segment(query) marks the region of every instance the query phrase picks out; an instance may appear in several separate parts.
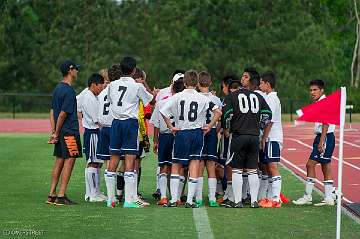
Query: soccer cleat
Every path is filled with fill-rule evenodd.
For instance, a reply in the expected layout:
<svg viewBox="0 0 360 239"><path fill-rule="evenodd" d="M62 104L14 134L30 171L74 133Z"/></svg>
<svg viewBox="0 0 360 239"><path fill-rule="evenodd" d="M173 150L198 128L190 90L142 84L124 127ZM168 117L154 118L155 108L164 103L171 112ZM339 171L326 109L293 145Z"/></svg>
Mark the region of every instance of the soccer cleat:
<svg viewBox="0 0 360 239"><path fill-rule="evenodd" d="M259 205L257 201L253 201L255 202L252 202L250 206L252 207L250 208L259 208Z"/></svg>
<svg viewBox="0 0 360 239"><path fill-rule="evenodd" d="M116 195L115 198L116 196L116 201L118 204L123 201L123 195Z"/></svg>
<svg viewBox="0 0 360 239"><path fill-rule="evenodd" d="M219 204L215 201L209 201L209 207L219 207Z"/></svg>
<svg viewBox="0 0 360 239"><path fill-rule="evenodd" d="M248 193L247 197L242 199L242 203L245 204L249 204L250 206L251 202L251 197Z"/></svg>
<svg viewBox="0 0 360 239"><path fill-rule="evenodd" d="M150 205L151 204L139 198L136 198L138 199L134 202L141 207L145 207Z"/></svg>
<svg viewBox="0 0 360 239"><path fill-rule="evenodd" d="M180 201L182 200L177 200L176 203L178 206L184 205L184 202Z"/></svg>
<svg viewBox="0 0 360 239"><path fill-rule="evenodd" d="M103 202L107 200L108 199L105 199L99 195L94 196L96 197L90 197L89 202Z"/></svg>
<svg viewBox="0 0 360 239"><path fill-rule="evenodd" d="M177 202L168 202L168 203L163 205L163 207L171 208L176 207L178 206Z"/></svg>
<svg viewBox="0 0 360 239"><path fill-rule="evenodd" d="M184 203L187 201L187 197L188 196L184 195L180 197L180 201Z"/></svg>
<svg viewBox="0 0 360 239"><path fill-rule="evenodd" d="M56 196L48 196L48 198L46 202L44 203L48 204L53 205L56 199Z"/></svg>
<svg viewBox="0 0 360 239"><path fill-rule="evenodd" d="M103 199L105 200L103 201L107 200L107 196L102 193L98 193L97 196Z"/></svg>
<svg viewBox="0 0 360 239"><path fill-rule="evenodd" d="M110 208L114 208L116 205L116 200L112 199L107 199L106 202L106 206Z"/></svg>
<svg viewBox="0 0 360 239"><path fill-rule="evenodd" d="M198 204L197 203L193 203L191 204L187 202L185 204L185 208L199 208Z"/></svg>
<svg viewBox="0 0 360 239"><path fill-rule="evenodd" d="M304 196L298 199L299 200L295 200L292 202L296 205L311 205L312 203L312 197L307 195L304 195Z"/></svg>
<svg viewBox="0 0 360 239"><path fill-rule="evenodd" d="M228 199L223 200L220 204L220 206L226 207L226 205L231 201Z"/></svg>
<svg viewBox="0 0 360 239"><path fill-rule="evenodd" d="M204 204L203 200L196 200L196 204L200 207L204 206Z"/></svg>
<svg viewBox="0 0 360 239"><path fill-rule="evenodd" d="M66 194L65 196L61 197L57 197L54 203L56 205L76 205L77 203L67 198Z"/></svg>
<svg viewBox="0 0 360 239"><path fill-rule="evenodd" d="M84 201L88 202L90 198L91 197L85 194L84 197Z"/></svg>
<svg viewBox="0 0 360 239"><path fill-rule="evenodd" d="M221 197L216 200L218 204L222 204L224 200L227 200L223 198L225 197Z"/></svg>
<svg viewBox="0 0 360 239"><path fill-rule="evenodd" d="M272 202L272 208L281 208L282 204L281 202L273 201Z"/></svg>
<svg viewBox="0 0 360 239"><path fill-rule="evenodd" d="M243 205L241 201L237 203L230 201L229 202L226 206L226 208L243 208Z"/></svg>
<svg viewBox="0 0 360 239"><path fill-rule="evenodd" d="M138 203L133 202L124 202L123 208L139 208L142 207L137 204Z"/></svg>
<svg viewBox="0 0 360 239"><path fill-rule="evenodd" d="M280 199L282 203L286 203L290 202L290 199L285 197L285 195L281 193L280 194Z"/></svg>
<svg viewBox="0 0 360 239"><path fill-rule="evenodd" d="M335 205L335 201L331 198L325 198L324 200L319 203L314 204L314 206L333 206Z"/></svg>
<svg viewBox="0 0 360 239"><path fill-rule="evenodd" d="M159 200L161 196L160 189L157 189L152 195L154 199L155 199Z"/></svg>
<svg viewBox="0 0 360 239"><path fill-rule="evenodd" d="M168 204L168 198L165 197L161 199L157 202L157 205L163 205Z"/></svg>

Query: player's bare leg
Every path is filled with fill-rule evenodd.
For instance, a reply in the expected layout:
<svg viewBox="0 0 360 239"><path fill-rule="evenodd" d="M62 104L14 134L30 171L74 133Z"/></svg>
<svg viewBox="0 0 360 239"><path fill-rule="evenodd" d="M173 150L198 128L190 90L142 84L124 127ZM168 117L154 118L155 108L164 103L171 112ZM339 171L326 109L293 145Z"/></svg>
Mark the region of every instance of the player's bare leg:
<svg viewBox="0 0 360 239"><path fill-rule="evenodd" d="M74 158L67 158L69 159L65 159L64 162L62 173L60 186L59 190L58 197L64 197L68 184L76 159Z"/></svg>
<svg viewBox="0 0 360 239"><path fill-rule="evenodd" d="M54 166L52 172L52 178L50 188L49 196L55 197L56 195L56 188L59 181L60 176L63 168L64 163L64 159L62 158L56 158Z"/></svg>
<svg viewBox="0 0 360 239"><path fill-rule="evenodd" d="M312 192L315 184L316 174L315 168L317 163L316 161L309 159L306 165L307 171L307 177L306 181L305 192L304 196L300 198L297 200L293 201L294 204L299 205L308 205L312 204Z"/></svg>

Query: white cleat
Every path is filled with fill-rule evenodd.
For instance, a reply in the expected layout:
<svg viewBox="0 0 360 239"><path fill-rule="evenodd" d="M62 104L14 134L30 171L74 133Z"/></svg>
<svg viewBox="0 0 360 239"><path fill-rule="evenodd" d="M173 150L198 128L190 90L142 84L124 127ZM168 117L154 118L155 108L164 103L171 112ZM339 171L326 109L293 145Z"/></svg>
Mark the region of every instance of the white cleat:
<svg viewBox="0 0 360 239"><path fill-rule="evenodd" d="M87 203L89 201L90 197L89 196L85 194L84 197L84 199Z"/></svg>
<svg viewBox="0 0 360 239"><path fill-rule="evenodd" d="M334 199L330 198L325 198L324 200L319 203L313 205L316 206L334 206L335 204L335 203Z"/></svg>
<svg viewBox="0 0 360 239"><path fill-rule="evenodd" d="M107 200L105 199L99 195L94 196L96 197L90 197L89 202L103 202Z"/></svg>
<svg viewBox="0 0 360 239"><path fill-rule="evenodd" d="M151 204L143 200L138 197L135 202L135 203L141 207L146 207L150 205Z"/></svg>
<svg viewBox="0 0 360 239"><path fill-rule="evenodd" d="M296 200L293 200L293 204L298 205L311 205L312 203L312 197L307 195L304 195L304 196Z"/></svg>

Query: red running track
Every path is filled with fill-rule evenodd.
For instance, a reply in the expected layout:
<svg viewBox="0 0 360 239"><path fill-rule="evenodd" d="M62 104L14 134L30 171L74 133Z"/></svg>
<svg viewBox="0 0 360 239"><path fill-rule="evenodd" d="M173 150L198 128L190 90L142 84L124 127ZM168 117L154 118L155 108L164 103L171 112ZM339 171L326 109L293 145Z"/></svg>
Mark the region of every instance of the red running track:
<svg viewBox="0 0 360 239"><path fill-rule="evenodd" d="M291 122L283 125L284 131L284 147L282 153L282 163L294 172L303 178L306 178L306 162L311 151L313 138L314 138L313 129L313 124L309 123L299 126L294 126ZM343 177L343 186L344 202L360 202L360 124L353 124L352 130L345 129L344 154ZM38 120L38 119L31 120L25 119L11 120L13 119L0 119L0 133L48 133L50 130L50 125L49 120L45 119ZM337 171L338 163L337 159L338 155L338 140L339 134L338 127L335 134L337 143L333 157L332 166L335 184L337 186ZM316 171L319 179L316 183L317 187L323 190L323 185L320 184L323 180L320 165Z"/></svg>
<svg viewBox="0 0 360 239"><path fill-rule="evenodd" d="M303 178L306 178L306 163L312 149L312 143L314 138L313 129L313 124L309 123L299 126L295 126L289 123L284 125L284 147L282 153L282 164ZM360 124L353 125L351 130L348 125L346 125L344 134L343 165L343 190L344 202L350 203L351 202L360 202ZM338 168L338 153L339 133L338 126L335 133L336 141L336 145L332 160L332 169L334 180L334 185L337 186ZM323 179L320 164L316 169L317 179L316 186L323 191L324 189L322 183Z"/></svg>

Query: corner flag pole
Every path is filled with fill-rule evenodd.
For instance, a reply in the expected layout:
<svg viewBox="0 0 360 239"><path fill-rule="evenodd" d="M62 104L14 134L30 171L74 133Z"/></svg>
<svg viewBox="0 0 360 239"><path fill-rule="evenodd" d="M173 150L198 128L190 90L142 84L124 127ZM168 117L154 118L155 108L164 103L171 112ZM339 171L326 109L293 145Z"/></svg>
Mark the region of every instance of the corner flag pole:
<svg viewBox="0 0 360 239"><path fill-rule="evenodd" d="M341 211L342 191L342 182L343 162L343 149L344 133L344 129L346 110L346 87L341 87L341 93L340 114L340 135L339 150L338 171L338 182L337 203L337 220L336 235L336 239L340 239L341 223Z"/></svg>

